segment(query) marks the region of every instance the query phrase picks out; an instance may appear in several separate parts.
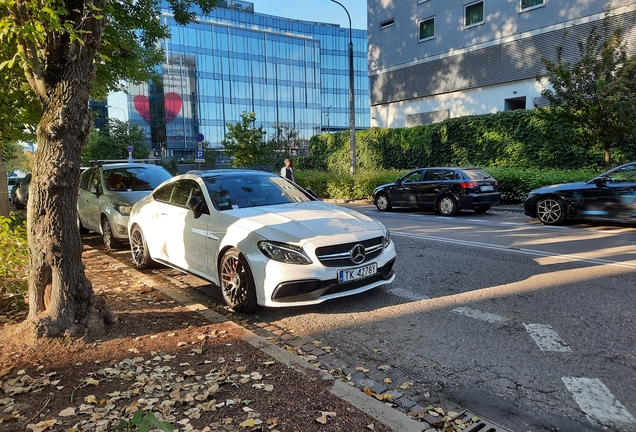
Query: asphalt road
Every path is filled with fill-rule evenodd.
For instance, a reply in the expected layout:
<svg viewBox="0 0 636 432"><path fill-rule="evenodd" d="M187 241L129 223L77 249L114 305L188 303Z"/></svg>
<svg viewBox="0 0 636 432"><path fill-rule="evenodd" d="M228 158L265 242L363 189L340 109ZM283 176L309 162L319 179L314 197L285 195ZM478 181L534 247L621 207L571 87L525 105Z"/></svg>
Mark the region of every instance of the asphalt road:
<svg viewBox="0 0 636 432"><path fill-rule="evenodd" d="M405 392L421 404L439 404L452 410L469 409L515 432L536 431L605 431L636 432L636 255L636 227L572 224L562 227L546 227L520 214L493 212L482 215L467 212L451 219L419 211L379 212L370 206L355 207L389 226L398 254L395 283L371 292L309 307L259 310L259 318L321 342L350 365L367 367L377 383L391 377L393 387L408 382L415 384ZM217 290L198 278L188 277L194 293L222 302ZM390 370L378 370L379 365L391 365ZM157 273L175 274L168 268Z"/></svg>

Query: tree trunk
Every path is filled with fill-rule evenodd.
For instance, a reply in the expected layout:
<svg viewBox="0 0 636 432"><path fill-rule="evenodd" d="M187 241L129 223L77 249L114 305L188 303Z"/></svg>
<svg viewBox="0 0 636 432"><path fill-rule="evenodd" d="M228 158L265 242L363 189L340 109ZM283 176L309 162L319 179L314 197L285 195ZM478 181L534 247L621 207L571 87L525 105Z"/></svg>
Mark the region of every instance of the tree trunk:
<svg viewBox="0 0 636 432"><path fill-rule="evenodd" d="M30 187L27 211L28 245L30 254L29 277L29 313L26 325L34 337L69 335L73 337L85 336L103 330L105 324L114 323L115 318L107 308L104 300L95 296L91 283L85 276L82 260L82 245L77 222L77 206L81 159L81 150L93 126L92 116L88 105L90 84L95 74L95 55L101 40L103 22L90 19L82 23L89 32L83 45L69 41L66 35L48 36L58 37L57 44L52 44L46 55L46 68L42 77L45 93L37 92L43 106L43 115L37 129L38 149L35 155L32 180ZM76 19L82 19L80 12Z"/></svg>

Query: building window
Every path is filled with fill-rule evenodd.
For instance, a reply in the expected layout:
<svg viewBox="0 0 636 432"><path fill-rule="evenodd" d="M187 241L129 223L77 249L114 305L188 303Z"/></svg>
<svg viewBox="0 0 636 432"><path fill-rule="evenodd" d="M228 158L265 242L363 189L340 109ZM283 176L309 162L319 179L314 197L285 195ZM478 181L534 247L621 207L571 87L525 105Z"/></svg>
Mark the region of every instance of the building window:
<svg viewBox="0 0 636 432"><path fill-rule="evenodd" d="M380 29L384 29L386 28L394 25L394 19L390 19L380 23Z"/></svg>
<svg viewBox="0 0 636 432"><path fill-rule="evenodd" d="M545 5L545 0L521 0L521 9L522 11L535 8L540 7Z"/></svg>
<svg viewBox="0 0 636 432"><path fill-rule="evenodd" d="M435 34L434 29L434 18L429 18L419 22L419 41L429 40L433 38Z"/></svg>
<svg viewBox="0 0 636 432"><path fill-rule="evenodd" d="M465 6L465 26L466 28L481 24L483 24L484 20L484 5L483 0L479 2L475 3Z"/></svg>

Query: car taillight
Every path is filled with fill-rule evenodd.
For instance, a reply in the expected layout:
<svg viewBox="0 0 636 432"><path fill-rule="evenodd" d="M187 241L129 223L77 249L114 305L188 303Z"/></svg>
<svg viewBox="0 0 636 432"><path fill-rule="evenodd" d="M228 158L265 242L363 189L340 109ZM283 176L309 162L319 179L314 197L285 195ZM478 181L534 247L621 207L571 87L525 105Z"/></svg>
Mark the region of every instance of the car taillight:
<svg viewBox="0 0 636 432"><path fill-rule="evenodd" d="M478 185L478 183L474 181L471 181L467 182L462 182L460 185L461 188L465 189L469 189L476 188Z"/></svg>

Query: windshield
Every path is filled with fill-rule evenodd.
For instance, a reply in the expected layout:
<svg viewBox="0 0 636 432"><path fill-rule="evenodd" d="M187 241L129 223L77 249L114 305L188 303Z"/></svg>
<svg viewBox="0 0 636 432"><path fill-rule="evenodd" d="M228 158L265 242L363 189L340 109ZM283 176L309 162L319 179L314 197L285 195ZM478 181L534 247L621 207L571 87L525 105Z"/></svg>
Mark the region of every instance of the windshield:
<svg viewBox="0 0 636 432"><path fill-rule="evenodd" d="M245 175L232 173L213 176L204 178L207 188L216 208L220 210L230 210L248 207L261 206L311 201L309 197L300 189L292 183L280 177L266 174L255 174L251 173Z"/></svg>
<svg viewBox="0 0 636 432"><path fill-rule="evenodd" d="M164 181L172 177L170 173L162 167L158 166L151 166L147 167L127 167L108 169L104 169L104 179L107 190L116 191L149 191L153 190Z"/></svg>

